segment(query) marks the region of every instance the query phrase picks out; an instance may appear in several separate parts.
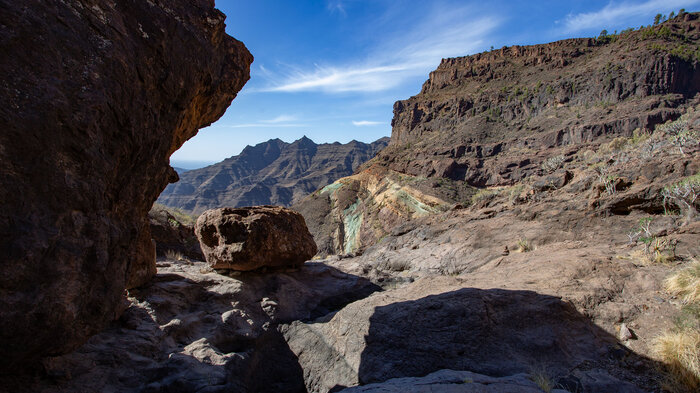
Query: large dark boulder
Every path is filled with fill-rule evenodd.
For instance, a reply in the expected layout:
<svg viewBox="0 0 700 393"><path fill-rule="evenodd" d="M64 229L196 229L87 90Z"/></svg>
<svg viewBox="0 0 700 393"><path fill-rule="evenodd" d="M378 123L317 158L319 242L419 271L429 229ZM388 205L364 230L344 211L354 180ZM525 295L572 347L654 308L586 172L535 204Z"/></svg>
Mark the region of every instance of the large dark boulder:
<svg viewBox="0 0 700 393"><path fill-rule="evenodd" d="M195 227L195 233L199 239L203 254L210 266L216 269L226 269L242 271L249 271L264 267L279 267L300 265L314 256L317 251L317 247L306 225L302 215L287 208L275 206L258 206L254 207L211 209L198 217Z"/></svg>
<svg viewBox="0 0 700 393"><path fill-rule="evenodd" d="M0 346L3 350L0 370L34 361L41 356L60 354L74 349L116 317L126 288L145 284L155 271L153 245L146 213L167 184L178 179L168 162L169 156L200 129L219 118L248 79L252 57L242 43L225 34L224 14L215 9L212 0L122 0L117 2L102 0L0 0L0 117L2 124L0 135L0 289Z"/></svg>

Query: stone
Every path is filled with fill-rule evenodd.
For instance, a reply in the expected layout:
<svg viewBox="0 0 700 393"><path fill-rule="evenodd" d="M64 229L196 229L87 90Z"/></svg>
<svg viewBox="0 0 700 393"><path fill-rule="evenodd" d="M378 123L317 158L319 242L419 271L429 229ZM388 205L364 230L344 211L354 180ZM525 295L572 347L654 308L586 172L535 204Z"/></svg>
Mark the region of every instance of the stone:
<svg viewBox="0 0 700 393"><path fill-rule="evenodd" d="M544 191L553 190L561 188L567 184L573 178L573 174L571 172L563 170L559 170L554 173L543 178L535 181L532 186L534 190L539 191Z"/></svg>
<svg viewBox="0 0 700 393"><path fill-rule="evenodd" d="M204 212L198 219L194 228L206 260L212 268L246 271L267 267L297 266L312 258L318 252L313 238L306 226L303 216L289 209L276 206L256 206L254 207L213 209Z"/></svg>
<svg viewBox="0 0 700 393"><path fill-rule="evenodd" d="M632 339L636 339L636 337L633 331L624 323L620 324L619 339L621 341L626 341Z"/></svg>
<svg viewBox="0 0 700 393"><path fill-rule="evenodd" d="M224 15L208 0L136 1L77 0L63 1L26 0L21 2L4 0L0 2L0 45L3 55L0 64L0 118L4 119L0 138L0 292L0 370L39 365L38 357L65 353L75 349L117 317L125 288L146 285L155 272L154 250L146 214L164 187L178 178L168 161L171 154L201 129L219 118L248 79L252 57L243 44L225 33Z"/></svg>

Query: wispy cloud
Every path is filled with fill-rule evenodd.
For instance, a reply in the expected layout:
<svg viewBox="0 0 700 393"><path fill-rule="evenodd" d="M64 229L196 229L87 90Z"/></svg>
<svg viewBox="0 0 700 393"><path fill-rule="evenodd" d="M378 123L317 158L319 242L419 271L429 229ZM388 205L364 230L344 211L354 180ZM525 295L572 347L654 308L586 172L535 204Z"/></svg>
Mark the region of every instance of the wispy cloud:
<svg viewBox="0 0 700 393"><path fill-rule="evenodd" d="M287 124L281 124L259 123L245 123L243 124L238 124L228 125L225 127L234 128L263 128L261 127L270 128L286 128L303 127L307 126L304 124L295 124L291 123Z"/></svg>
<svg viewBox="0 0 700 393"><path fill-rule="evenodd" d="M345 7L342 0L327 0L326 5L327 10L328 10L332 13L336 13L340 14L344 16L346 15L346 12Z"/></svg>
<svg viewBox="0 0 700 393"><path fill-rule="evenodd" d="M379 125L386 124L385 122L375 121L370 121L364 120L362 121L352 121L352 123L353 125L358 127L369 126Z"/></svg>
<svg viewBox="0 0 700 393"><path fill-rule="evenodd" d="M272 119L264 120L259 121L262 123L271 124L286 123L296 121L298 120L297 116L293 115L280 115Z"/></svg>
<svg viewBox="0 0 700 393"><path fill-rule="evenodd" d="M453 5L436 8L410 29L395 32L369 50L364 61L336 64L318 64L310 69L304 69L289 67L290 71L275 77L266 69L269 85L256 90L268 92L290 92L317 91L329 93L385 91L399 85L409 78L425 75L437 65L441 58L467 55L485 46L484 41L487 35L499 25L499 19L493 16L475 16L474 8L465 6L459 7Z"/></svg>
<svg viewBox="0 0 700 393"><path fill-rule="evenodd" d="M700 0L648 0L643 2L632 2L626 1L620 2L610 1L606 6L599 10L592 12L568 15L563 22L564 32L569 33L595 28L605 28L636 17L651 15L669 10L700 4Z"/></svg>
<svg viewBox="0 0 700 393"><path fill-rule="evenodd" d="M267 119L259 120L253 123L235 124L231 125L227 125L227 127L232 128L254 128L258 127L275 128L298 127L305 127L305 125L298 122L298 116L294 115L287 115L283 114L271 119Z"/></svg>

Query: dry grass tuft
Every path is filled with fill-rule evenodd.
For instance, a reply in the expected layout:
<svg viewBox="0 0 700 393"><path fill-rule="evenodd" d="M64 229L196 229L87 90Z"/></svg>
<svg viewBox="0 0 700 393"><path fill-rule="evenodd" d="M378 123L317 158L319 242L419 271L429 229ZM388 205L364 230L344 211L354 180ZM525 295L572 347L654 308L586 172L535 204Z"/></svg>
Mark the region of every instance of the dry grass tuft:
<svg viewBox="0 0 700 393"><path fill-rule="evenodd" d="M669 391L676 393L700 391L700 311L700 262L697 258L691 264L665 280L665 285L668 292L679 297L684 304L681 308L681 314L676 322L676 327L656 339L654 343L654 352L666 365L667 377L664 388Z"/></svg>
<svg viewBox="0 0 700 393"><path fill-rule="evenodd" d="M522 253L532 251L534 248L530 242L526 239L520 238L517 243L518 248L518 252Z"/></svg>
<svg viewBox="0 0 700 393"><path fill-rule="evenodd" d="M165 257L169 260L180 261L184 261L188 259L180 252L172 250L166 250L165 253Z"/></svg>
<svg viewBox="0 0 700 393"><path fill-rule="evenodd" d="M688 267L669 277L665 281L666 289L672 294L680 297L684 303L695 303L700 302L700 260L695 259Z"/></svg>
<svg viewBox="0 0 700 393"><path fill-rule="evenodd" d="M553 388L553 385L551 379L548 375L544 370L539 369L537 370L532 370L530 374L530 378L540 389L546 393L550 393Z"/></svg>
<svg viewBox="0 0 700 393"><path fill-rule="evenodd" d="M674 393L689 392L697 392L700 388L700 332L696 331L683 331L679 332L669 332L660 337L655 341L654 350L658 357L667 365L668 376L664 388Z"/></svg>

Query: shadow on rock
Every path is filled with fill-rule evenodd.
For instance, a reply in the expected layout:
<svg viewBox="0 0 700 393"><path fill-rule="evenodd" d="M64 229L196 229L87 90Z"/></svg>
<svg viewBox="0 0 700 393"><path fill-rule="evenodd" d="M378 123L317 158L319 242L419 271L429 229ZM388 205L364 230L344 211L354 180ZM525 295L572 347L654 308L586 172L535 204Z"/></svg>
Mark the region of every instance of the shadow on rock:
<svg viewBox="0 0 700 393"><path fill-rule="evenodd" d="M621 345L611 336L575 310L573 306L558 298L527 291L465 288L418 299L377 306L368 321L369 326L359 364L358 379L361 384L381 382L394 378L424 376L441 369L464 370L495 377L502 377L522 373L544 376L556 386L574 392L598 392L605 391L628 392L646 391L657 385L652 371L656 365L653 361L630 351Z"/></svg>
<svg viewBox="0 0 700 393"><path fill-rule="evenodd" d="M171 264L163 269L148 286L130 292L130 306L118 321L73 353L45 360L45 375L26 382L13 392L51 392L113 391L130 392L222 392L226 391L255 392L305 392L303 371L296 357L276 327L281 323L314 318L374 292L379 288L364 278L351 275L321 263L308 263L296 271L263 273L253 272L231 277L205 271L205 263Z"/></svg>

